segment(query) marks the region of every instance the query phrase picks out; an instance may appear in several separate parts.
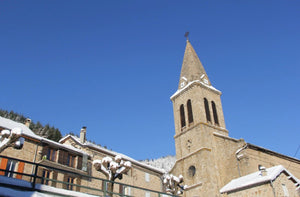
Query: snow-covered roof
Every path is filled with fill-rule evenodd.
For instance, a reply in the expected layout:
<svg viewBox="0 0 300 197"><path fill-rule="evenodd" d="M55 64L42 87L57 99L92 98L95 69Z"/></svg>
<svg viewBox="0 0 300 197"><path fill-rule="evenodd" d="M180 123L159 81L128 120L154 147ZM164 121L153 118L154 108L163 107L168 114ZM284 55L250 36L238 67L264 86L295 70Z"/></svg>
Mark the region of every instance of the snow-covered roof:
<svg viewBox="0 0 300 197"><path fill-rule="evenodd" d="M274 180L283 172L286 172L290 178L294 179L300 185L300 181L295 177L286 169L281 165L279 165L266 169L267 173L264 177L261 173L262 172L258 171L250 174L236 179L231 180L231 181L220 190L221 193L225 193L230 192L247 187L257 185L263 184Z"/></svg>
<svg viewBox="0 0 300 197"><path fill-rule="evenodd" d="M89 155L87 153L83 151L72 146L59 143L48 139L37 135L29 128L25 125L21 123L16 122L12 120L4 118L0 116L0 127L10 130L14 128L21 128L22 132L22 135L24 135L35 139L45 143L50 144L59 148L63 148L74 152L77 153Z"/></svg>
<svg viewBox="0 0 300 197"><path fill-rule="evenodd" d="M81 143L80 138L77 137L72 135L66 135L66 136L62 138L59 142L61 143L68 138L72 138L75 141L82 146L85 146L93 148L97 150L106 154L112 155L114 156L119 155L126 160L132 162L132 163L141 167L143 167L153 171L155 171L162 174L166 172L164 169L160 169L146 164L138 161L128 156L121 153L115 152L116 151L109 150L103 147L99 146L87 141L84 142L86 143Z"/></svg>
<svg viewBox="0 0 300 197"><path fill-rule="evenodd" d="M195 80L190 82L185 86L185 87L176 91L170 98L171 100L182 92L185 91L189 87L194 84L199 84L206 87L207 88L214 91L219 94L221 94L221 91L218 90L212 86L204 83L199 80Z"/></svg>
<svg viewBox="0 0 300 197"><path fill-rule="evenodd" d="M26 126L24 124L13 121L9 119L4 118L0 116L0 127L2 127L10 130L14 128L21 128L22 130L22 134L26 135L27 136L38 136Z"/></svg>

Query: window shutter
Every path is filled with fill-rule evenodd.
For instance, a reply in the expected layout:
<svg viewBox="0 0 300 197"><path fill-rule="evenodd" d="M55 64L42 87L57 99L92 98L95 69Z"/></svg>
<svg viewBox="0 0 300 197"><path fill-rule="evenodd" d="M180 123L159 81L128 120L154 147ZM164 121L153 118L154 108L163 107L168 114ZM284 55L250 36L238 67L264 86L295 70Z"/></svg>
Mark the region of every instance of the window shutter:
<svg viewBox="0 0 300 197"><path fill-rule="evenodd" d="M53 175L52 178L53 180L57 180L58 173L55 171L53 171ZM55 187L56 187L56 182L54 181L52 181L52 186Z"/></svg>
<svg viewBox="0 0 300 197"><path fill-rule="evenodd" d="M1 161L0 168L2 170L6 170L6 166L7 166L8 159L4 158L3 157ZM0 175L5 175L5 171L1 171L0 170Z"/></svg>
<svg viewBox="0 0 300 197"><path fill-rule="evenodd" d="M64 165L68 165L68 152L67 151L63 151L64 155L63 162Z"/></svg>
<svg viewBox="0 0 300 197"><path fill-rule="evenodd" d="M18 167L17 173L18 172L19 173L23 173L25 164L24 162L19 162ZM22 175L21 174L17 174L16 178L18 179L22 179Z"/></svg>
<svg viewBox="0 0 300 197"><path fill-rule="evenodd" d="M82 157L81 156L77 156L78 161L77 162L77 169L81 170L82 168Z"/></svg>
<svg viewBox="0 0 300 197"><path fill-rule="evenodd" d="M80 178L76 178L76 183L77 185L81 185L81 179ZM76 191L80 192L80 187L78 186L76 186Z"/></svg>
<svg viewBox="0 0 300 197"><path fill-rule="evenodd" d="M44 146L42 152L42 157L46 155L47 157L48 153L48 147L46 146Z"/></svg>
<svg viewBox="0 0 300 197"><path fill-rule="evenodd" d="M58 163L63 164L64 151L62 150L57 151L59 152L58 155L59 153L58 158Z"/></svg>

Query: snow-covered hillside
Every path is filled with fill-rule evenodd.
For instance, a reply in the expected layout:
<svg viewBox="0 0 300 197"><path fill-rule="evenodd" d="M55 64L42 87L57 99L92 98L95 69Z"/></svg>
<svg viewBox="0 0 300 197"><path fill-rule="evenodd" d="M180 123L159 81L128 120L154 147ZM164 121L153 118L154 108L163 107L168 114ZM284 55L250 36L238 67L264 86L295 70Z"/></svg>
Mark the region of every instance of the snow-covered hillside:
<svg viewBox="0 0 300 197"><path fill-rule="evenodd" d="M141 161L141 162L152 166L160 169L164 169L167 172L169 172L172 168L174 165L176 161L176 156L165 156L167 157L163 157L156 159L147 160Z"/></svg>

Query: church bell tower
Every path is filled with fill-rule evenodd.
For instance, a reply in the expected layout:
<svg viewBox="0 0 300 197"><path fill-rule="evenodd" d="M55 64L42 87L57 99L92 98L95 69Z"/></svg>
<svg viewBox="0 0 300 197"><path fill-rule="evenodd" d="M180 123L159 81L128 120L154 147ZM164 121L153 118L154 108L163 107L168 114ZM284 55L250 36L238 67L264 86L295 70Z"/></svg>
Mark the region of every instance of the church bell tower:
<svg viewBox="0 0 300 197"><path fill-rule="evenodd" d="M205 193L209 194L211 192L216 193L218 182L217 174L213 166L215 161L213 152L214 148L213 136L215 133L228 136L228 132L225 127L223 112L221 101L221 92L212 86L211 82L199 58L189 40L187 38L186 45L179 82L178 89L171 97L173 104L175 127L175 137L176 157L177 161L171 173L184 175L185 184L192 187L186 191L187 196L203 196L198 194L203 191L205 183Z"/></svg>

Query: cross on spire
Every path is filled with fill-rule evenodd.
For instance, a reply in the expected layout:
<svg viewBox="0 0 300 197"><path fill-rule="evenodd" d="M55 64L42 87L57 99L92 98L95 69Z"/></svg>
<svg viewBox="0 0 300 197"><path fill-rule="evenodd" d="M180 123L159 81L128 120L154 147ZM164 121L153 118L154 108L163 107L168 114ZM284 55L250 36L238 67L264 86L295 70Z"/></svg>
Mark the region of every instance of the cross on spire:
<svg viewBox="0 0 300 197"><path fill-rule="evenodd" d="M186 32L184 36L185 38L186 36L187 42L189 40L188 35L189 37L189 32Z"/></svg>

